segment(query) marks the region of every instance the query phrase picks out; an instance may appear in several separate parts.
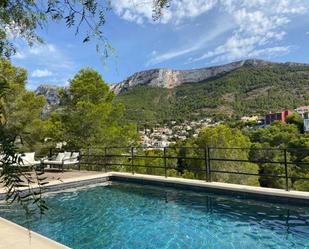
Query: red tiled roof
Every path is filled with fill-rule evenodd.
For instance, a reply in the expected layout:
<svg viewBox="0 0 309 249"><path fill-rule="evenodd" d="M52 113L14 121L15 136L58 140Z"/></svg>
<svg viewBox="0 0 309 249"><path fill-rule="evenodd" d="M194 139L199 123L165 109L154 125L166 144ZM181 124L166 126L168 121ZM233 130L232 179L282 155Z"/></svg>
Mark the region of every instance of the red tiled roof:
<svg viewBox="0 0 309 249"><path fill-rule="evenodd" d="M296 109L305 108L309 108L309 106L299 106L301 107L297 107Z"/></svg>

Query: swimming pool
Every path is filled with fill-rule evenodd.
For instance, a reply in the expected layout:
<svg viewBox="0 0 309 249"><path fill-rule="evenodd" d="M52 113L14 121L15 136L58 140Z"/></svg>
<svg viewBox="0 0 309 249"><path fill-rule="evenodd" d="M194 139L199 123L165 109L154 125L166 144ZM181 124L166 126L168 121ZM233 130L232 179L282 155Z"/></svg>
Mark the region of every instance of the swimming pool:
<svg viewBox="0 0 309 249"><path fill-rule="evenodd" d="M117 182L113 182L105 187L101 185L70 191L48 194L46 198L49 208L47 214L40 219L33 216L26 218L22 210L1 206L0 215L21 225L28 226L33 230L72 248L139 248L209 248L213 249L248 248L309 248L309 207L293 206L277 204L227 196L141 184Z"/></svg>

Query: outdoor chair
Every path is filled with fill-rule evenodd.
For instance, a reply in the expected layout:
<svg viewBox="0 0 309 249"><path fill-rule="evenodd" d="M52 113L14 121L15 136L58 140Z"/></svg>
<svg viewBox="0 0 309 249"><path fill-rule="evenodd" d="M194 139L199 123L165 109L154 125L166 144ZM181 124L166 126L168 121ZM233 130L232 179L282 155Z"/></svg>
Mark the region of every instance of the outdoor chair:
<svg viewBox="0 0 309 249"><path fill-rule="evenodd" d="M21 159L19 163L13 163L13 159L11 156L7 157L5 155L1 154L0 157L0 167L2 167L4 161L12 162L11 163L11 165L15 167L21 167L28 168L41 165L41 161L35 159L35 152L28 152L26 153L18 154L14 155L20 159Z"/></svg>
<svg viewBox="0 0 309 249"><path fill-rule="evenodd" d="M3 164L4 156L3 154L0 154L0 169L1 169Z"/></svg>
<svg viewBox="0 0 309 249"><path fill-rule="evenodd" d="M74 153L68 152L60 152L62 153L58 153L55 159L51 159L53 158L43 160L43 164L46 165L50 166L48 167L58 166L59 170L62 169L62 173L64 170L64 166L66 166L75 165L79 163L79 153L77 152L72 152Z"/></svg>
<svg viewBox="0 0 309 249"><path fill-rule="evenodd" d="M41 161L37 160L35 160L35 152L28 152L30 153L25 153L21 154L20 159L21 157L22 161L20 166L25 167L39 166L41 163Z"/></svg>

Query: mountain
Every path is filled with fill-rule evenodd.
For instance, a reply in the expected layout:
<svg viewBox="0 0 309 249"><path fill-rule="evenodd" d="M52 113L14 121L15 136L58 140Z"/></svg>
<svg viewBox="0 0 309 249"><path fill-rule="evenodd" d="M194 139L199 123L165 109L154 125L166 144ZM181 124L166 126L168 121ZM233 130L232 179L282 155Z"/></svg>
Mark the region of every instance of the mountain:
<svg viewBox="0 0 309 249"><path fill-rule="evenodd" d="M44 85L40 85L35 91L35 94L38 95L43 95L45 98L47 103L46 104L43 109L43 113L44 115L56 109L59 105L61 101L59 91L64 88L61 87L53 86L54 85L42 84Z"/></svg>
<svg viewBox="0 0 309 249"><path fill-rule="evenodd" d="M291 63L277 63L255 59L235 62L220 66L189 70L155 69L136 73L119 83L110 87L116 94L115 102L124 104L126 108L126 119L142 123L158 123L170 120L191 120L208 117L212 117L219 120L225 120L229 118L236 118L240 116L257 114L264 115L265 113L279 111L286 108L294 108L300 105L309 105L309 64ZM42 85L36 90L36 94L45 96L48 102L43 113L48 113L58 108L61 101L59 91L64 88L48 85Z"/></svg>
<svg viewBox="0 0 309 249"><path fill-rule="evenodd" d="M125 80L111 87L116 94L116 102L125 103L127 119L143 122L162 122L166 120L174 120L195 119L203 117L213 117L220 119L233 118L244 115L258 114L262 115L271 111L278 111L287 108L294 108L299 105L309 104L309 65L297 63L277 63L260 60L243 60L220 66L189 70L155 69L136 73Z"/></svg>
<svg viewBox="0 0 309 249"><path fill-rule="evenodd" d="M42 84L44 85L40 85L35 91L36 95L41 95L45 96L46 100L49 105L58 105L60 104L60 100L59 91L61 88L62 87L52 86L54 85Z"/></svg>
<svg viewBox="0 0 309 249"><path fill-rule="evenodd" d="M239 68L244 67L254 67L256 68L270 66L275 63L263 60L249 59L251 60L246 60L238 61L223 65L198 69L186 70L159 69L155 69L144 71L138 72L129 77L123 81L111 87L111 90L117 94L121 93L126 92L131 88L142 85L144 86L159 87L171 89L187 83L196 83L204 81L211 78L219 76L232 71Z"/></svg>

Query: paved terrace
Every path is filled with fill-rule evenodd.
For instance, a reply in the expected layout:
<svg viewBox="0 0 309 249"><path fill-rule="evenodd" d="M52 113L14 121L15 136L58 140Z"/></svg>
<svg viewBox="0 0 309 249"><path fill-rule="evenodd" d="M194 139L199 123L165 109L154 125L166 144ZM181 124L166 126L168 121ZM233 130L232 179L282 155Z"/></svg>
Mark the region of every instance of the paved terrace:
<svg viewBox="0 0 309 249"><path fill-rule="evenodd" d="M123 178L129 180L136 180L165 183L170 184L178 184L184 186L218 190L241 192L245 194L251 193L257 195L266 196L281 197L298 200L304 200L309 201L309 192L293 191L287 191L279 189L264 188L232 184L213 182L211 183L199 180L186 179L170 177L166 178L163 176L156 176L137 174L133 175L129 173L110 172L108 173L84 171L68 171L63 173L57 172L45 172L49 182L46 186L56 186L61 188L64 184L76 183L82 181L89 181L93 180L97 182L109 177ZM4 219L0 218L0 249L14 248L37 249L49 249L51 248L60 249L69 248L38 234ZM0 194L6 193L4 188L0 188Z"/></svg>
<svg viewBox="0 0 309 249"><path fill-rule="evenodd" d="M63 172L56 170L48 170L50 171L45 171L44 176L47 177L47 182L58 183L56 182L60 183L64 180L81 177L87 177L99 174L103 172L89 171L78 171L70 170ZM0 181L0 194L3 190L3 185Z"/></svg>

